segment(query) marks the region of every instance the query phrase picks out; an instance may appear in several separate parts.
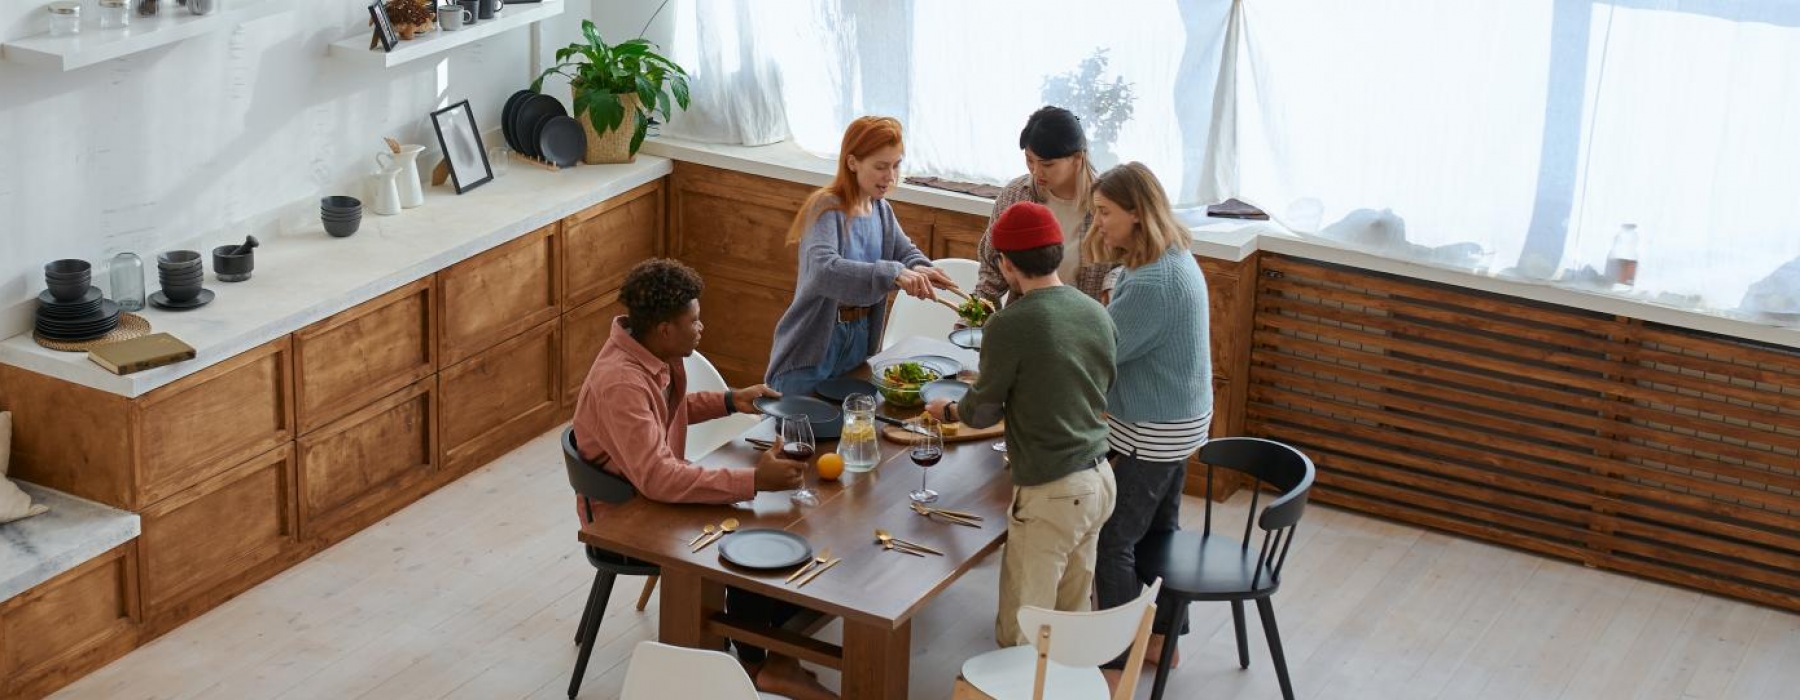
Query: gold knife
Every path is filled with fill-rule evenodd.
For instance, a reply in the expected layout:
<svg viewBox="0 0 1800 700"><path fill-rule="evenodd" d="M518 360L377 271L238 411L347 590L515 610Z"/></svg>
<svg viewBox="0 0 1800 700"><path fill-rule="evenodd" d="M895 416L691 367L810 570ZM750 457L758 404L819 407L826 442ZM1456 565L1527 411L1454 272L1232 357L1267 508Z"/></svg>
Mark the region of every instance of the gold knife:
<svg viewBox="0 0 1800 700"><path fill-rule="evenodd" d="M924 545L907 541L897 538L893 538L894 545L907 547L940 556L943 556L943 552Z"/></svg>
<svg viewBox="0 0 1800 700"><path fill-rule="evenodd" d="M834 558L803 578L796 584L796 588L803 587L824 572L841 562L843 558Z"/></svg>

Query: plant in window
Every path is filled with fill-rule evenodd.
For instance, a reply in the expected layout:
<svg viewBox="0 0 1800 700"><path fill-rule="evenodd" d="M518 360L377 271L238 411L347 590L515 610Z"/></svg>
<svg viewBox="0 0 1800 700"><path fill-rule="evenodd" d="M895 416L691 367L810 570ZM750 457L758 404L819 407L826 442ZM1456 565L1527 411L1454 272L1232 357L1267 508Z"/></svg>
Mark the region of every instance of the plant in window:
<svg viewBox="0 0 1800 700"><path fill-rule="evenodd" d="M1116 75L1109 80L1105 76L1109 62L1107 49L1097 49L1091 56L1083 60L1074 70L1044 78L1040 93L1046 104L1063 106L1079 116L1089 131L1091 158L1097 165L1115 162L1111 148L1116 142L1123 127L1132 117L1135 99L1133 84Z"/></svg>
<svg viewBox="0 0 1800 700"><path fill-rule="evenodd" d="M570 79L575 114L588 132L588 147L584 163L630 162L639 150L654 116L666 120L672 115L672 105L684 110L690 105L687 71L655 50L658 46L641 36L615 45L605 43L591 19L581 23L584 40L555 51L556 65L544 71L531 85L532 91L541 92L543 79L555 73Z"/></svg>

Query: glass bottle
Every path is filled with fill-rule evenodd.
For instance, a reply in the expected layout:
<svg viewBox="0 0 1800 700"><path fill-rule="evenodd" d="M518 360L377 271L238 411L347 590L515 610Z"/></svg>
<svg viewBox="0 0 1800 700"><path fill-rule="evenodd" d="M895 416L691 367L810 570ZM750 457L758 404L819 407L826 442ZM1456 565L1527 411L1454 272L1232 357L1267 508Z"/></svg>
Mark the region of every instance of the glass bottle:
<svg viewBox="0 0 1800 700"><path fill-rule="evenodd" d="M53 37L65 37L79 34L81 27L81 3L72 1L66 0L48 4L46 8L50 16L49 35Z"/></svg>
<svg viewBox="0 0 1800 700"><path fill-rule="evenodd" d="M137 311L144 308L145 300L145 288L144 267L140 257L131 252L121 252L112 259L109 270L110 283L113 298L122 311Z"/></svg>
<svg viewBox="0 0 1800 700"><path fill-rule="evenodd" d="M880 449L877 439L874 414L877 402L873 396L865 394L852 394L843 401L844 424L841 430L838 451L844 462L844 470L852 472L866 472L872 470L880 460Z"/></svg>
<svg viewBox="0 0 1800 700"><path fill-rule="evenodd" d="M1615 237L1608 255L1606 265L1606 277L1614 283L1629 287L1634 285L1639 262L1639 239L1636 224L1627 223L1622 225Z"/></svg>

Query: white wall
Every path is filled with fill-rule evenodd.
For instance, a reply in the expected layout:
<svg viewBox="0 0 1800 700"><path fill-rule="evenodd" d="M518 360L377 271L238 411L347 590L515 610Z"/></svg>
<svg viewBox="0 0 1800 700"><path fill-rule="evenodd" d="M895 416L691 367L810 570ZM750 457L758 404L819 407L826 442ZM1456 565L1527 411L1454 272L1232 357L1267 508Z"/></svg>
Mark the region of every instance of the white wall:
<svg viewBox="0 0 1800 700"><path fill-rule="evenodd" d="M184 244L217 246L256 232L266 245L279 245L279 231L316 215L316 198L327 193L360 193L359 179L370 172L384 135L437 148L428 115L438 107L468 98L482 130L495 129L504 99L531 80L529 31L516 30L443 55L383 71L327 56L329 42L369 32L363 3L281 0L295 9L120 60L67 72L0 60L0 338L29 330L34 297L43 289L41 264L57 258L84 258L96 262L95 279L104 283L103 261L126 249L144 257L151 271L154 253ZM0 1L0 38L19 38L46 30L39 0ZM587 0L570 0L566 13L544 26L543 56L579 36L579 21L593 13ZM547 91L568 102L566 87Z"/></svg>

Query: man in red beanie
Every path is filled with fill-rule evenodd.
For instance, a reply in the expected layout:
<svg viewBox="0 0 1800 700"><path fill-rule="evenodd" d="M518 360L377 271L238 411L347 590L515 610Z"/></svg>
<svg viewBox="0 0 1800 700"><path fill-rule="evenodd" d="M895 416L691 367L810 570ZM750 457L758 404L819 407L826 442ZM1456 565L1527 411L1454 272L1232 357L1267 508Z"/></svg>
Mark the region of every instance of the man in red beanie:
<svg viewBox="0 0 1800 700"><path fill-rule="evenodd" d="M1002 566L996 636L1003 647L1031 643L1017 623L1017 612L1023 604L1074 612L1089 609L1099 531L1112 513L1116 492L1113 474L1106 460L1108 427L1102 414L1115 370L1115 330L1108 314L1098 302L1060 280L1057 272L1063 253L1061 226L1053 213L1041 203L1021 202L1006 209L991 227L991 246L999 252L996 263L1017 298L986 322L978 382L959 403L938 399L926 407L933 417L981 428L1006 419L1006 438L1015 488Z"/></svg>

